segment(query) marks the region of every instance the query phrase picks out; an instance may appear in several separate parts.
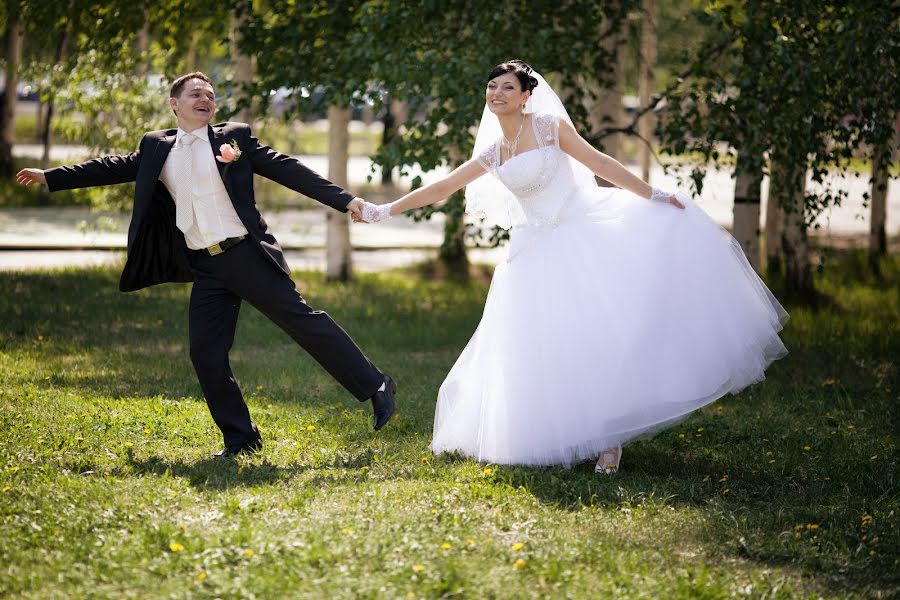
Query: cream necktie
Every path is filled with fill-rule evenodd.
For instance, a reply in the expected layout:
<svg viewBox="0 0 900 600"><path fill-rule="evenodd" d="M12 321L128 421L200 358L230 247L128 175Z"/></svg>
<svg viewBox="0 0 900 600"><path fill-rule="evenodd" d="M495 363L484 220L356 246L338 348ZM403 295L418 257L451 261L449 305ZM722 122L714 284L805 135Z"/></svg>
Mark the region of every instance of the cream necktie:
<svg viewBox="0 0 900 600"><path fill-rule="evenodd" d="M176 157L175 169L176 181L176 225L183 232L187 232L194 223L193 198L193 161L191 145L198 139L194 134L186 133L179 139L178 146L180 151Z"/></svg>

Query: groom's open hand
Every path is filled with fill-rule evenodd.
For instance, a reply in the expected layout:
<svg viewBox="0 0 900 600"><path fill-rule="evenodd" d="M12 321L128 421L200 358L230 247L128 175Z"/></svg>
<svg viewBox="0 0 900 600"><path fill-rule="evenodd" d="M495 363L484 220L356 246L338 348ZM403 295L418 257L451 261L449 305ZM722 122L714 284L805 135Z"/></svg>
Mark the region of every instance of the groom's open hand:
<svg viewBox="0 0 900 600"><path fill-rule="evenodd" d="M39 184L46 185L47 181L43 171L39 169L29 168L24 168L17 173L16 178L16 182L22 185L28 185Z"/></svg>

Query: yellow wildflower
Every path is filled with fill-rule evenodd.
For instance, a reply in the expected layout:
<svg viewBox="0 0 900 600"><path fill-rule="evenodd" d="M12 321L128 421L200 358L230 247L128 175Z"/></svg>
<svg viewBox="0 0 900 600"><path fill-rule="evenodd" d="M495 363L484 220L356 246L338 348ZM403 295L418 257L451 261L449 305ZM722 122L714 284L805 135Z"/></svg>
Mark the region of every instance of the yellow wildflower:
<svg viewBox="0 0 900 600"><path fill-rule="evenodd" d="M417 573L419 573L423 572L425 568L424 566L420 564L415 564L417 565L413 565L412 569Z"/></svg>
<svg viewBox="0 0 900 600"><path fill-rule="evenodd" d="M514 568L518 570L520 570L524 568L526 564L525 560L520 558L513 563Z"/></svg>
<svg viewBox="0 0 900 600"><path fill-rule="evenodd" d="M169 547L172 552L180 552L184 550L185 548L181 543L175 542L171 542Z"/></svg>
<svg viewBox="0 0 900 600"><path fill-rule="evenodd" d="M250 558L248 557L252 557L256 554L255 553L252 549L248 548L247 547L244 551L244 556Z"/></svg>
<svg viewBox="0 0 900 600"><path fill-rule="evenodd" d="M196 575L197 582L204 582L207 577L207 576L206 572L202 571Z"/></svg>
<svg viewBox="0 0 900 600"><path fill-rule="evenodd" d="M452 545L449 543L447 542L443 542L440 547L443 549L448 550L452 548Z"/></svg>
<svg viewBox="0 0 900 600"><path fill-rule="evenodd" d="M510 548L514 551L518 551L523 549L525 544L521 542L514 544Z"/></svg>

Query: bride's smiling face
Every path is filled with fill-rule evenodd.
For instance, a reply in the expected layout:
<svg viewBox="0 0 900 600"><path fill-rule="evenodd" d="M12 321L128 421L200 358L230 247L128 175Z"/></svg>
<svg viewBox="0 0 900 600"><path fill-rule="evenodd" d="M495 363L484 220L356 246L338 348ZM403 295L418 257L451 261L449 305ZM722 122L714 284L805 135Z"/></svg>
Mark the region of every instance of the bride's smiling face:
<svg viewBox="0 0 900 600"><path fill-rule="evenodd" d="M524 105L531 93L524 91L518 77L512 73L506 73L496 77L488 82L486 93L486 103L490 110L498 116L521 113Z"/></svg>

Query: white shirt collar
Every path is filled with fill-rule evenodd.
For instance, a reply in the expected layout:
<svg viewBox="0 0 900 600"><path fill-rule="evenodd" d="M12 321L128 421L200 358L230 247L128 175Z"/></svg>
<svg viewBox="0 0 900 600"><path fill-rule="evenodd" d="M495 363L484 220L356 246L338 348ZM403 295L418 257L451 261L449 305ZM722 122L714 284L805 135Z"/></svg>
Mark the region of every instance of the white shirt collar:
<svg viewBox="0 0 900 600"><path fill-rule="evenodd" d="M203 140L209 143L208 133L208 129L207 125L202 127L190 132L190 133ZM179 127L177 130L176 135L175 143L177 144L181 137L187 133L189 133Z"/></svg>

